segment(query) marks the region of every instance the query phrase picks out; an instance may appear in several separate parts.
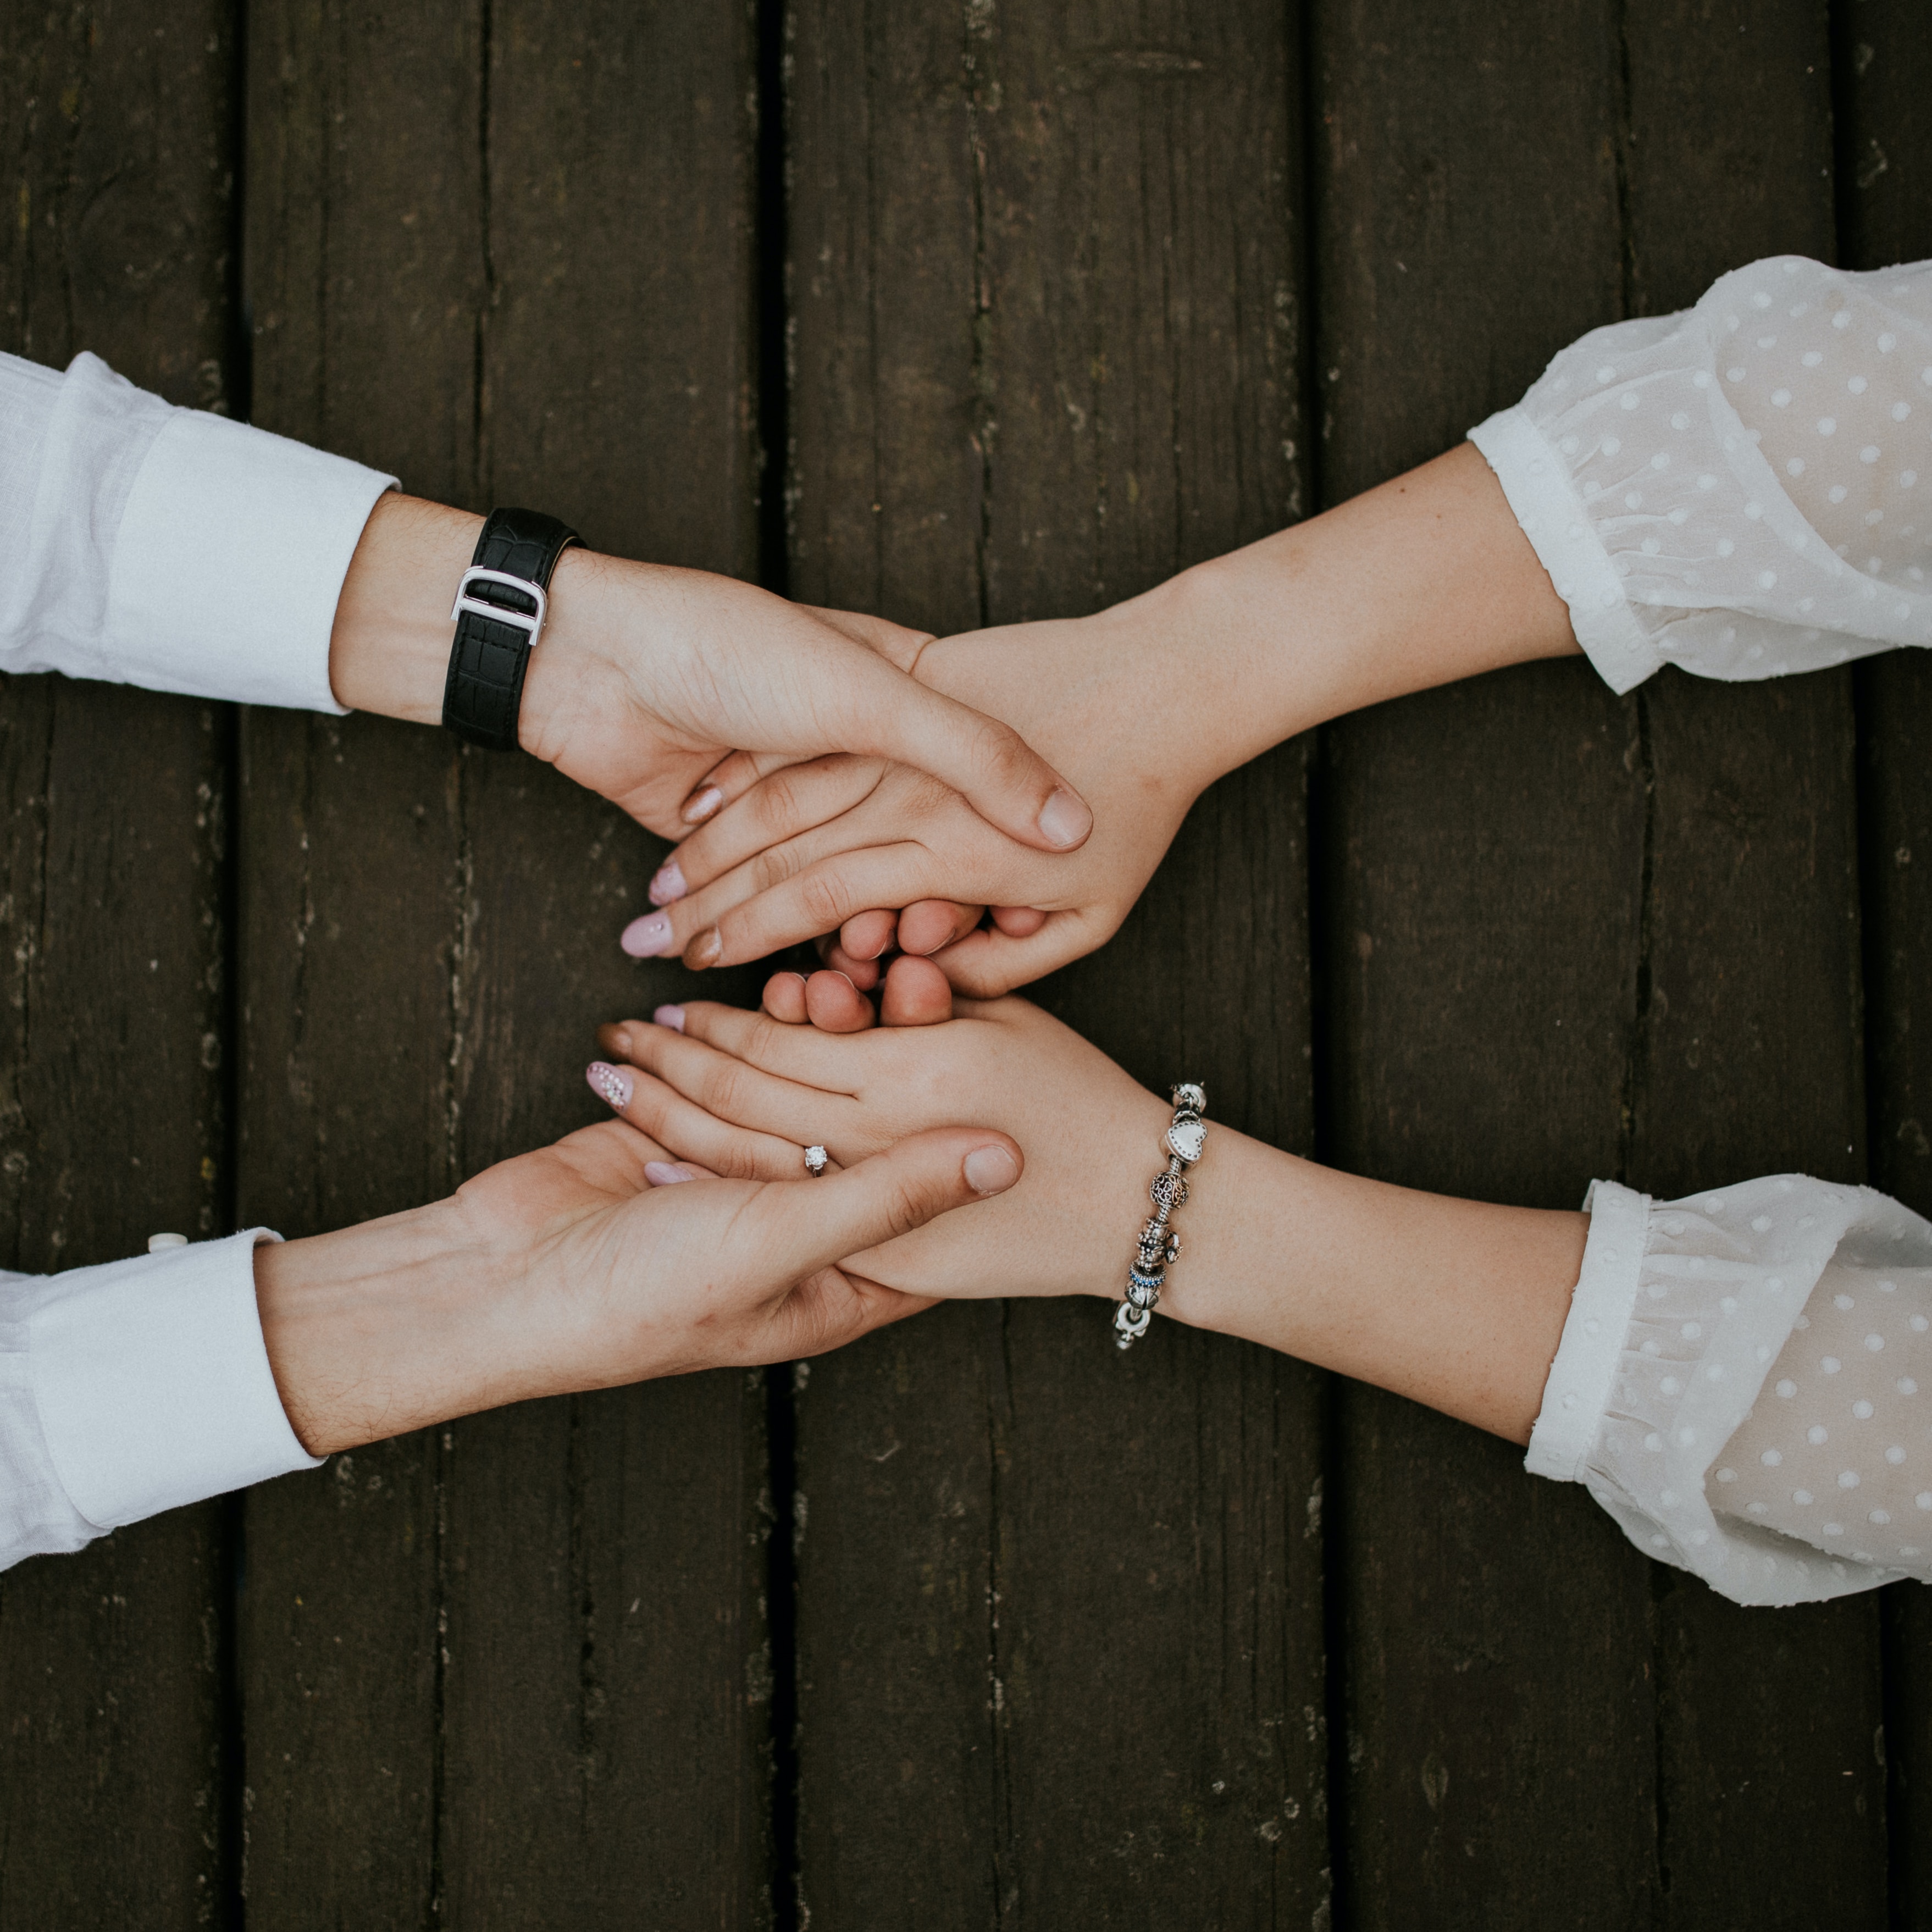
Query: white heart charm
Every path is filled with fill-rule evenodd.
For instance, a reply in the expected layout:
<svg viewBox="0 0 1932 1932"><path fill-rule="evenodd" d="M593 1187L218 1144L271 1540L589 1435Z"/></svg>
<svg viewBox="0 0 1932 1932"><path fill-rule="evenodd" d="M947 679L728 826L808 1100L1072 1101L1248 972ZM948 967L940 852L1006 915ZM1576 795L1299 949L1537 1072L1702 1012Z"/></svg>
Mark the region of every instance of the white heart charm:
<svg viewBox="0 0 1932 1932"><path fill-rule="evenodd" d="M1168 1128L1165 1136L1166 1143L1171 1151L1186 1164L1192 1165L1201 1158L1204 1143L1205 1125L1198 1120L1178 1122Z"/></svg>

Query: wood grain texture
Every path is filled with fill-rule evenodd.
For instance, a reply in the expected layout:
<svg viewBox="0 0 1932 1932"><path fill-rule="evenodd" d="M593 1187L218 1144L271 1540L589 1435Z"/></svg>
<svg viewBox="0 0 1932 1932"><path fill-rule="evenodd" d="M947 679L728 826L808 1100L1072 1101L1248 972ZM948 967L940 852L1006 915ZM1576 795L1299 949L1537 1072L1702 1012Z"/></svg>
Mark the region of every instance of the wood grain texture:
<svg viewBox="0 0 1932 1932"><path fill-rule="evenodd" d="M1865 1172L1853 722L1850 674L1839 671L1736 688L1665 673L1639 691L1649 812L1642 982L1629 1084L1632 1116L1625 1179L1662 1198L1766 1172L1796 1170L1856 1181ZM1879 1604L1868 1594L1773 1618L1744 1610L1687 1577L1658 1572L1660 1852L1668 1925L1808 1925L1826 1908L1838 1924L1879 1927L1886 1919L1884 1777L1872 1740L1882 1720ZM1726 268L1784 252L1829 259L1833 250L1829 37L1825 14L1807 0L1773 7L1644 0L1623 16L1628 94L1625 236L1634 310L1658 314L1690 303Z"/></svg>
<svg viewBox="0 0 1932 1932"><path fill-rule="evenodd" d="M945 1310L812 1366L797 1396L800 1903L817 1924L1298 1925L1328 1910L1316 1378L1250 1350L1168 1329L1131 1360L1114 1354L1095 1306L1016 1304ZM942 629L1090 610L1286 521L1301 508L1293 39L1279 10L1255 6L872 7L813 3L794 8L790 45L794 589ZM1040 996L1154 1086L1197 1067L1218 1117L1292 1146L1310 1135L1302 748L1288 746L1204 800L1141 907L1112 945Z"/></svg>
<svg viewBox="0 0 1932 1932"><path fill-rule="evenodd" d="M395 1923L756 1924L766 1910L770 1659L762 1618L762 1385L722 1376L520 1408L365 1452L257 1496L250 1517L250 1910L266 1924ZM750 27L737 11L496 5L395 10L376 24L300 6L268 8L252 37L250 278L257 324L258 416L397 472L409 489L473 508L530 501L563 514L598 548L748 574L756 560ZM466 1174L596 1117L581 1076L598 1021L647 1011L681 982L676 967L634 968L614 943L662 850L616 811L529 761L458 753L438 735L368 721L256 717L248 721L249 1176L263 1207L307 1229L432 1198Z"/></svg>
<svg viewBox="0 0 1932 1932"><path fill-rule="evenodd" d="M230 1184L224 1089L230 718L222 706L51 676L8 679L0 689L0 954L7 962L0 1035L0 1252L7 1267L47 1272L135 1254L162 1228L200 1237L226 1232ZM26 1927L224 1923L234 1876L228 1738L232 1542L223 1505L210 1503L120 1531L77 1556L30 1561L0 1581L0 1916ZM232 320L231 225L234 137L232 9L216 4L7 8L0 23L0 140L8 155L6 238L0 244L0 347L59 367L84 348L176 402L226 407Z"/></svg>
<svg viewBox="0 0 1932 1932"><path fill-rule="evenodd" d="M1932 1014L1928 1006L1932 941L1932 770L1925 754L1927 719L1932 717L1932 655L1903 651L1859 665L1856 673L1860 735L1860 818L1871 1180L1924 1215L1932 1216ZM1841 0L1834 10L1834 58L1839 142L1837 210L1840 260L1862 270L1932 257L1932 42L1921 9L1904 0ZM1932 1591L1904 1583L1885 1592L1885 1756L1888 1772L1892 1923L1901 1932L1932 1929Z"/></svg>
<svg viewBox="0 0 1932 1932"><path fill-rule="evenodd" d="M1440 1191L1572 1208L1591 1174L1614 1172L1622 1143L1622 1073L1635 1006L1643 826L1636 718L1580 663L1564 662L1487 678L1360 715L1323 734L1317 912L1328 995L1324 1154L1352 1170ZM1656 1909L1652 1613L1645 1564L1580 1491L1530 1482L1517 1451L1382 1394L1351 1387L1342 1396L1334 1484L1346 1656L1342 1918L1356 1926L1630 1925ZM1324 500L1338 500L1449 445L1488 411L1514 400L1558 347L1618 310L1622 254L1616 198L1617 54L1607 11L1591 4L1421 10L1348 1L1316 13L1322 132L1315 204Z"/></svg>
<svg viewBox="0 0 1932 1932"><path fill-rule="evenodd" d="M1856 896L1848 680L1829 676L1739 692L1666 675L1619 707L1551 667L1399 706L1333 732L1335 1052L1351 1088L1335 1102L1339 1156L1396 1179L1558 1204L1589 1172L1614 1173L1662 1196L1781 1166L1854 1177L1862 1168ZM1644 1916L1684 1924L1805 1923L1826 1895L1852 1924L1884 1911L1882 1805L1870 1739L1879 1714L1877 1618L1868 1600L1810 1613L1810 1644L1669 1574L1576 1523L1576 1545L1531 1541L1518 1518L1546 1519L1498 1456L1452 1442L1435 1420L1362 1396L1363 1436L1346 1438L1346 1522L1370 1561L1347 1580L1365 1642L1352 1653L1352 1727L1363 1730L1362 1779L1351 1794L1351 1870L1364 1922ZM1828 50L1816 10L1648 5L1491 19L1488 34L1456 45L1342 10L1322 33L1332 170L1324 195L1322 363L1334 425L1324 494L1337 496L1426 449L1399 442L1452 397L1467 422L1514 395L1544 357L1591 322L1688 303L1723 268L1777 250L1830 252ZM1475 1655L1551 1686L1526 1704L1399 1654L1442 1566L1467 1610L1435 1634L1457 1666ZM1462 1461L1492 1472L1492 1516L1468 1524L1394 1597L1383 1565L1444 1486L1468 1493ZM1441 365L1464 344L1490 368L1535 311L1548 332L1495 389ZM1576 1591L1594 1671L1565 1667ZM1478 1783L1460 1816L1453 1738ZM1456 62L1484 112L1454 114ZM1418 270L1450 293L1453 322L1418 289ZM1517 205L1540 214L1522 231L1497 224L1495 211ZM1604 1748L1604 1715L1622 1701L1617 1746ZM1458 800L1452 823L1427 822L1443 796ZM1594 287L1595 314L1557 319ZM1550 209L1552 180L1575 206Z"/></svg>

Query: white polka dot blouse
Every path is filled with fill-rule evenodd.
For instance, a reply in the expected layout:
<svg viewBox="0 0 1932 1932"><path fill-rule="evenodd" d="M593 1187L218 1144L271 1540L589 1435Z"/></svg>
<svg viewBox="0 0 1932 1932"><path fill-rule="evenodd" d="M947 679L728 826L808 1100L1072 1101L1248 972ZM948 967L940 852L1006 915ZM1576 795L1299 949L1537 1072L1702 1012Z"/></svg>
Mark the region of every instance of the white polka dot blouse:
<svg viewBox="0 0 1932 1932"><path fill-rule="evenodd" d="M1816 668L1932 638L1932 262L1853 274L1801 257L1776 257L1723 276L1691 310L1597 329L1561 352L1523 399L1471 431L1570 613L1578 641L1614 690L1628 691L1668 662L1696 675L1741 681Z"/></svg>
<svg viewBox="0 0 1932 1932"><path fill-rule="evenodd" d="M1576 637L1598 672L1622 693L1666 664L1732 681L1781 676L1932 639L1932 262L1851 274L1801 257L1778 257L1723 276L1690 310L1602 328L1562 352L1522 400L1471 431L1570 613ZM1790 1604L1932 1574L1932 1225L1874 1192L1783 1175L1664 1204L1606 1182L1594 1184L1586 1261L1526 1459L1533 1472L1584 1484L1639 1547L1747 1604Z"/></svg>
<svg viewBox="0 0 1932 1932"><path fill-rule="evenodd" d="M1832 1597L1909 1576L1932 1582L1932 1225L1876 1191L1786 1174L1664 1204L1605 1181L1594 1184L1584 1264L1526 1458L1532 1473L1582 1483L1646 1553L1696 1572L1723 1594L1746 1604L1782 1604Z"/></svg>

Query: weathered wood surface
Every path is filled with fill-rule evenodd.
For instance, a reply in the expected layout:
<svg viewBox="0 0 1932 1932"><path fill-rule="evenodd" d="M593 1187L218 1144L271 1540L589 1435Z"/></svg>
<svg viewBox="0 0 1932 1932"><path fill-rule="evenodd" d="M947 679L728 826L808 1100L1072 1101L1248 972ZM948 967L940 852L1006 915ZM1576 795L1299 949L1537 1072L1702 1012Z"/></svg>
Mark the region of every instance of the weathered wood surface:
<svg viewBox="0 0 1932 1932"><path fill-rule="evenodd" d="M229 1214L227 892L232 717L227 707L45 676L0 686L0 767L7 808L0 842L0 1263L37 1273L119 1258L163 1228L199 1236L223 1231ZM0 1576L0 1919L18 1925L206 1924L231 1887L238 1817L230 1720L232 1511L218 1502L124 1529L78 1556L32 1562ZM0 244L0 348L59 366L86 347L174 401L226 406L232 369L233 48L230 9L220 0L107 15L16 4L0 11L0 140L9 158L5 242Z"/></svg>
<svg viewBox="0 0 1932 1932"><path fill-rule="evenodd" d="M519 1410L394 1443L0 1577L0 1922L40 1925L1570 1926L1932 1925L1932 1610L1915 1586L1801 1612L1744 1612L1640 1557L1579 1492L1528 1480L1514 1452L1416 1409L1213 1337L1116 1360L1083 1305L949 1310L777 1381L722 1376ZM1932 253L1932 42L1913 0L1571 0L1472 8L1348 0L682 6L461 0L355 15L311 1L0 12L0 127L16 170L0 269L4 346L53 363L89 346L138 381L353 454L446 501L550 505L603 547L726 570L940 628L1094 608L1449 444L1589 326L1682 304L1730 265L1786 248L1867 266ZM1769 687L1708 687L1669 674L1618 701L1580 664L1540 666L1384 708L1277 752L1207 796L1119 939L1042 995L1151 1084L1201 1068L1223 1120L1371 1173L1492 1197L1566 1206L1600 1173L1666 1195L1782 1166L1872 1180L1931 1210L1930 665L1898 658ZM644 1010L683 982L616 953L656 848L552 775L374 720L293 718L29 678L0 689L0 920L10 966L0 1024L0 1260L39 1270L128 1252L156 1228L314 1229L428 1198L487 1162L594 1115L578 1078L596 1019Z"/></svg>
<svg viewBox="0 0 1932 1932"><path fill-rule="evenodd" d="M1916 653L1870 662L1856 671L1862 754L1859 802L1868 1060L1870 1180L1923 1214L1932 1215L1932 760L1926 749L1932 710L1932 658ZM1848 0L1834 14L1833 53L1839 147L1838 181L1840 258L1850 268L1869 268L1932 256L1932 32L1912 0ZM1894 1924L1920 1932L1932 1928L1932 1592L1898 1585L1884 1593L1886 1699L1883 1740L1891 1791L1888 1818Z"/></svg>
<svg viewBox="0 0 1932 1932"><path fill-rule="evenodd" d="M251 1790L248 1907L262 1924L574 1922L618 1907L655 1926L756 1924L768 1896L762 1381L722 1376L514 1409L357 1455L250 1497L244 1630ZM756 565L751 34L742 10L515 5L395 9L379 27L307 6L262 4L250 20L249 290L256 324L256 420L394 471L412 491L479 509L501 500L550 506L599 548L750 574ZM616 947L659 851L619 813L529 762L459 753L427 731L255 712L244 736L247 1054L242 1212L294 1232L400 1207L596 1115L581 1076L596 1025L669 996L673 968L636 969Z"/></svg>
<svg viewBox="0 0 1932 1932"><path fill-rule="evenodd" d="M1253 1349L1196 1335L1121 1360L1094 1306L1017 1304L948 1310L814 1366L798 1397L800 1903L816 1924L1306 1924L1328 1895L1320 1544L1307 1530L1321 1425L1316 1378ZM1300 507L1298 154L1290 23L1274 6L1011 8L799 7L790 50L795 591L814 601L887 608L940 631L1094 608L1282 524ZM1205 801L1120 939L1042 996L1156 1088L1198 1068L1220 1118L1305 1147L1310 1109L1300 750L1290 746Z"/></svg>

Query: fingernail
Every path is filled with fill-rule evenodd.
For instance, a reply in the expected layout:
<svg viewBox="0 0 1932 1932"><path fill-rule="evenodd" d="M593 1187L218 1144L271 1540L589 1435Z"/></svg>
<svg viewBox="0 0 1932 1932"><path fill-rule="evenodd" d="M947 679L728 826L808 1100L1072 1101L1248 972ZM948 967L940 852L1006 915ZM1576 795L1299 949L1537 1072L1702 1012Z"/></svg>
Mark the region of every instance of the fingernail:
<svg viewBox="0 0 1932 1932"><path fill-rule="evenodd" d="M648 887L648 896L653 905L661 907L681 899L686 896L688 888L678 862L674 859L668 861L654 875Z"/></svg>
<svg viewBox="0 0 1932 1932"><path fill-rule="evenodd" d="M1010 1151L1002 1145L993 1144L976 1148L964 1159L963 1172L969 1185L982 1197L994 1195L1009 1189L1018 1178L1019 1167Z"/></svg>
<svg viewBox="0 0 1932 1932"><path fill-rule="evenodd" d="M674 1004L665 1004L656 1010L652 1016L653 1021L657 1024L682 1034L685 1028L685 1013L682 1006Z"/></svg>
<svg viewBox="0 0 1932 1932"><path fill-rule="evenodd" d="M1040 811L1036 824L1050 844L1058 849L1066 849L1080 843L1090 830L1093 821L1090 810L1074 794L1064 788L1055 790Z"/></svg>
<svg viewBox="0 0 1932 1932"><path fill-rule="evenodd" d="M588 1083L616 1112L621 1112L628 1104L634 1088L630 1073L604 1062L593 1062L586 1069Z"/></svg>
<svg viewBox="0 0 1932 1932"><path fill-rule="evenodd" d="M676 1164L656 1161L646 1162L644 1171L646 1178L653 1186L671 1184L687 1180L694 1178Z"/></svg>
<svg viewBox="0 0 1932 1932"><path fill-rule="evenodd" d="M673 950L674 943L669 916L660 912L640 916L630 923L620 936L620 946L628 956L638 958L657 958Z"/></svg>
<svg viewBox="0 0 1932 1932"><path fill-rule="evenodd" d="M722 934L715 926L699 935L687 948L683 956L686 965L694 970L701 970L714 964L722 954Z"/></svg>
<svg viewBox="0 0 1932 1932"><path fill-rule="evenodd" d="M722 792L716 787L706 787L688 801L681 811L684 823L695 824L714 814L723 802Z"/></svg>

